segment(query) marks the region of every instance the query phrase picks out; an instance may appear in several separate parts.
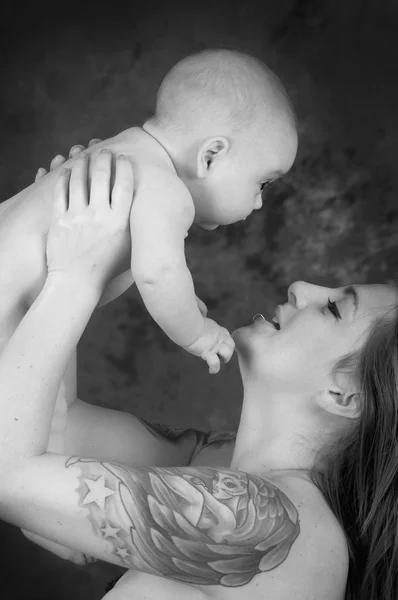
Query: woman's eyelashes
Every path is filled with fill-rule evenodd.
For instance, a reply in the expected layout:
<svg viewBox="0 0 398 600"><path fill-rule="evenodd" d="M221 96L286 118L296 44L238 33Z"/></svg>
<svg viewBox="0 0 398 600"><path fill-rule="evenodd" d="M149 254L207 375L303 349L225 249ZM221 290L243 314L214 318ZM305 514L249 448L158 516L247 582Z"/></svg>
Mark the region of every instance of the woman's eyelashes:
<svg viewBox="0 0 398 600"><path fill-rule="evenodd" d="M328 302L327 307L328 309L336 319L341 319L341 315L337 307L337 306L336 302L330 300L330 298L328 298Z"/></svg>

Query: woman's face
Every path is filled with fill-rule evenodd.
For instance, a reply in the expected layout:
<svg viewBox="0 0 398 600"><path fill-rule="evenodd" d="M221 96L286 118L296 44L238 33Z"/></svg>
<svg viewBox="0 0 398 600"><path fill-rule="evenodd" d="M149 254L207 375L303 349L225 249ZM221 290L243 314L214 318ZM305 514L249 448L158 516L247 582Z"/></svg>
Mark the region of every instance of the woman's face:
<svg viewBox="0 0 398 600"><path fill-rule="evenodd" d="M330 379L334 366L344 356L360 348L365 341L371 325L380 317L390 315L394 317L398 300L398 288L386 285L358 285L331 289L299 281L291 285L288 290L288 301L276 308L275 315L279 322L280 330L260 317L256 317L252 325L238 329L233 335L242 371L244 377L266 379L268 385L281 392L293 392L305 391L312 393L321 390Z"/></svg>

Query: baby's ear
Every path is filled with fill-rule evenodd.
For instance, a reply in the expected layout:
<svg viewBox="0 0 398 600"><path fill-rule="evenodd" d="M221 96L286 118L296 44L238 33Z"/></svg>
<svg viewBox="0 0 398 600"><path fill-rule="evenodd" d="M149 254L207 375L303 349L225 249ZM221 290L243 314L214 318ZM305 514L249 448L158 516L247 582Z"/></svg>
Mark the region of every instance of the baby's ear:
<svg viewBox="0 0 398 600"><path fill-rule="evenodd" d="M200 146L197 155L197 174L198 178L202 179L206 178L211 170L219 160L220 160L228 153L230 146L230 142L226 137L220 136L215 136L217 137L207 138Z"/></svg>

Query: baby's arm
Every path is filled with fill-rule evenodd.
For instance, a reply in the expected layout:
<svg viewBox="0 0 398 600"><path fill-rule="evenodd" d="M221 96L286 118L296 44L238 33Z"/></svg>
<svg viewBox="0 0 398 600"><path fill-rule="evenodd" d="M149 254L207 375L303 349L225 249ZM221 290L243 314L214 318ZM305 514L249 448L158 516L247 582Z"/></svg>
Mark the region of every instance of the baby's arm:
<svg viewBox="0 0 398 600"><path fill-rule="evenodd" d="M219 356L226 361L231 358L234 347L233 342L228 332L213 321L204 317L198 307L191 275L185 260L184 244L185 238L194 218L194 206L189 191L180 179L171 172L158 168L150 172L150 177L146 174L133 202L130 221L132 246L131 270L139 291L150 314L172 341L207 361L211 372L219 372Z"/></svg>

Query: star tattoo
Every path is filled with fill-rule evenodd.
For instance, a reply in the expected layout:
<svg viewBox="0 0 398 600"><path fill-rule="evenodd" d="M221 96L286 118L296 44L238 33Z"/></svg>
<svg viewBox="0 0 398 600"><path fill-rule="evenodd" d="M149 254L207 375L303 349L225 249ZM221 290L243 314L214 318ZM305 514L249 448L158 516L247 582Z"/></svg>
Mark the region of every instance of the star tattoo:
<svg viewBox="0 0 398 600"><path fill-rule="evenodd" d="M131 553L128 552L128 550L122 548L118 548L115 553L119 556L124 560L125 560L130 557L131 557Z"/></svg>
<svg viewBox="0 0 398 600"><path fill-rule="evenodd" d="M120 528L118 528L112 527L110 523L108 522L105 527L100 528L99 530L104 538L111 538L118 539L118 533L120 532Z"/></svg>
<svg viewBox="0 0 398 600"><path fill-rule="evenodd" d="M106 498L116 493L114 491L106 487L105 482L105 476L99 476L96 480L92 479L84 478L84 482L90 491L86 495L82 501L82 504L87 504L96 503L99 508L103 510L105 507Z"/></svg>

